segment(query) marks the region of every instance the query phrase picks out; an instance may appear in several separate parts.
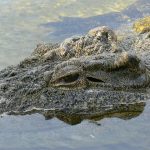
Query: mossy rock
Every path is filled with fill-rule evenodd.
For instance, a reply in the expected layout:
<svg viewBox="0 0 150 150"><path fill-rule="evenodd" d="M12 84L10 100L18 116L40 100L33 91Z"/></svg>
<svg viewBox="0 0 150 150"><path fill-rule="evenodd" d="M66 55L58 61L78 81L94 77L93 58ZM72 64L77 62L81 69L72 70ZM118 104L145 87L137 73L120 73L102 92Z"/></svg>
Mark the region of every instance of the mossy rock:
<svg viewBox="0 0 150 150"><path fill-rule="evenodd" d="M133 28L135 31L135 32L140 33L144 33L150 31L150 16L147 16L147 17L140 19L134 23Z"/></svg>

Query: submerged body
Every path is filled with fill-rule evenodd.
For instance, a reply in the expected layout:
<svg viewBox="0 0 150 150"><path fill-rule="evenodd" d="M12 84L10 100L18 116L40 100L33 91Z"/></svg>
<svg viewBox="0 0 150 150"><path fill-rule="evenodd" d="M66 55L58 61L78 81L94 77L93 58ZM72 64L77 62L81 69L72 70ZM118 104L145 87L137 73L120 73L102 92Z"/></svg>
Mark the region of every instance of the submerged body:
<svg viewBox="0 0 150 150"><path fill-rule="evenodd" d="M39 112L50 116L60 112L68 114L85 115L91 116L100 114L103 115L111 113L134 111L138 111L136 106L144 103L149 95L148 93L150 78L150 33L148 29L142 34L133 34L129 36L128 35L121 40L117 40L117 37L113 31L107 27L103 26L90 30L88 34L81 37L72 37L59 44L42 44L37 46L31 57L26 59L18 65L6 68L0 72L0 113L8 112L18 114L23 114L31 112Z"/></svg>

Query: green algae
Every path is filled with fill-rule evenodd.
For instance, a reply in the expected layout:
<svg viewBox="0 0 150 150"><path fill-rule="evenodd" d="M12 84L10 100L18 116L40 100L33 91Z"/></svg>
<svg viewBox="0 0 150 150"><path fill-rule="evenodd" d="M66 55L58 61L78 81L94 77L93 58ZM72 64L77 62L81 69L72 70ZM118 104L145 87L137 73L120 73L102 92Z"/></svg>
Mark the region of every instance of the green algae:
<svg viewBox="0 0 150 150"><path fill-rule="evenodd" d="M140 19L134 23L133 28L135 31L135 32L140 33L144 33L150 31L150 16L146 16L148 17L145 17L141 19Z"/></svg>

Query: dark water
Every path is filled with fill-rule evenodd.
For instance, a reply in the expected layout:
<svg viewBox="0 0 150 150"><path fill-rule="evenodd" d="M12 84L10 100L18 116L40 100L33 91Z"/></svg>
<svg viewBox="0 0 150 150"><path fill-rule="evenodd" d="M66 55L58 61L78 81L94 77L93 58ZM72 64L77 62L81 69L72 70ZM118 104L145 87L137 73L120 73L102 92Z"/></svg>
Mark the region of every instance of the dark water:
<svg viewBox="0 0 150 150"><path fill-rule="evenodd" d="M30 0L0 0L0 68L3 68L9 65L16 64L21 60L29 55L36 44L43 41L46 42L60 40L75 34L83 34L91 28L100 25L107 25L115 29L124 27L124 24L131 25L135 19L145 16L150 15L150 0L140 0L135 2L135 0L129 0L125 1L121 0L105 0L105 2L100 0L89 1L81 0L40 0L34 1ZM149 150L150 144L150 100L147 100L147 104L143 107L141 112L133 116L129 113L127 118L121 119L115 117L109 118L105 117L103 120L91 121L87 119L84 120L80 123L75 125L71 125L56 118L46 120L42 115L38 114L19 116L3 116L0 120L0 150L68 150L72 149L79 150L128 150ZM130 5L127 9L127 5Z"/></svg>

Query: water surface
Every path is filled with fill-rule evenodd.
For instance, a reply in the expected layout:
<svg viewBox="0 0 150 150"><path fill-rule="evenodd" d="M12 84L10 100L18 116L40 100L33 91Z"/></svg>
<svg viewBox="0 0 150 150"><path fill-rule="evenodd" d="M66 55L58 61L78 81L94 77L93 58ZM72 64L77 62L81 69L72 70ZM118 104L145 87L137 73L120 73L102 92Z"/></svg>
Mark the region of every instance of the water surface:
<svg viewBox="0 0 150 150"><path fill-rule="evenodd" d="M72 126L61 121L56 118L49 120L44 121L44 117L38 114L22 116L6 116L0 119L0 149L3 150L67 150L71 149L80 150L100 150L98 149L107 150L113 150L111 149L120 150L149 150L150 144L150 127L149 129L150 121L150 100L147 104L143 113L137 117L133 118L129 120L124 120L117 118L106 118L95 122L87 120L83 121L79 124Z"/></svg>
<svg viewBox="0 0 150 150"><path fill-rule="evenodd" d="M29 56L38 43L46 42L50 42L51 37L48 35L53 31L54 31L53 27L46 28L41 25L46 24L50 22L58 21L62 20L62 17L81 17L83 18L98 15L105 13L112 12L117 12L123 9L134 2L136 0L126 0L124 3L124 0L79 0L31 0L0 0L0 69L1 69L9 65L13 65L18 63L26 57ZM56 41L59 36L63 33L58 33L55 39Z"/></svg>
<svg viewBox="0 0 150 150"><path fill-rule="evenodd" d="M84 33L91 27L103 24L107 24L113 27L118 27L123 24L129 22L134 18L142 17L142 15L148 15L146 11L143 14L143 10L149 10L148 7L142 10L139 5L135 4L135 0L89 0L21 0L0 0L0 69L1 69L9 65L14 65L18 63L26 57L29 56L38 43L45 42L61 40L70 35ZM130 119L123 120L115 117L111 118L106 118L96 121L84 120L80 123L72 126L56 118L46 120L42 115L38 114L19 116L3 116L0 120L0 150L67 150L71 149L80 150L113 150L111 149L120 150L149 150L150 144L150 103L148 99L145 109L137 116ZM114 15L115 21L110 21L111 15ZM148 2L148 0L140 0L141 4L143 2ZM126 9L130 5L135 9ZM119 16L123 13L125 18ZM135 10L131 12L130 10Z"/></svg>

